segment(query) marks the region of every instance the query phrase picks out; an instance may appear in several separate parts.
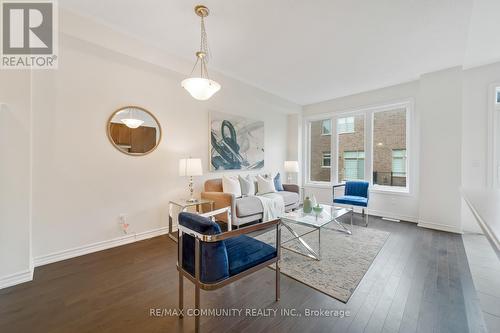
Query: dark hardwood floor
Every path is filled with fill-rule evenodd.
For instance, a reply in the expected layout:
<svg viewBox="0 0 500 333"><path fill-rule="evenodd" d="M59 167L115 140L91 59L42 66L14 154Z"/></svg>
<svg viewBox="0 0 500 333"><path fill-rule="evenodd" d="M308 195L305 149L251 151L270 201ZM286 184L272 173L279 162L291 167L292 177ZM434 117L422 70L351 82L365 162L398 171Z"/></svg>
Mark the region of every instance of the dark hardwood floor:
<svg viewBox="0 0 500 333"><path fill-rule="evenodd" d="M369 227L392 232L387 241L347 304L338 301L285 276L281 280L281 302L274 302L274 271L265 269L217 291L201 292L201 303L204 308L296 309L303 316L295 317L280 315L265 317L233 316L224 318L204 317L201 321L201 332L449 332L486 332L463 246L461 236L417 227L411 223L394 223L371 217ZM155 317L150 315L150 308L175 309L177 305L176 245L168 237L164 236L36 268L32 282L0 290L0 333L43 332L189 332L194 330L194 318L186 317L181 320L174 316ZM305 317L304 309L344 310L350 312L348 317ZM185 281L185 307L194 307L194 289L190 282Z"/></svg>

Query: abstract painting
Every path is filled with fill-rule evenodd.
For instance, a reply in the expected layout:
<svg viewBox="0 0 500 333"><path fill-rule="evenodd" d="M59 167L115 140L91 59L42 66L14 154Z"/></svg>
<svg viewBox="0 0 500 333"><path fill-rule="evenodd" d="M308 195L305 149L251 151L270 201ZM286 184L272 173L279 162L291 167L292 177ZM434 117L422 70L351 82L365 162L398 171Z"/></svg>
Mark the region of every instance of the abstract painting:
<svg viewBox="0 0 500 333"><path fill-rule="evenodd" d="M259 169L264 166L264 122L233 115L226 114L215 112L210 113L210 165L212 171L223 170L242 170Z"/></svg>

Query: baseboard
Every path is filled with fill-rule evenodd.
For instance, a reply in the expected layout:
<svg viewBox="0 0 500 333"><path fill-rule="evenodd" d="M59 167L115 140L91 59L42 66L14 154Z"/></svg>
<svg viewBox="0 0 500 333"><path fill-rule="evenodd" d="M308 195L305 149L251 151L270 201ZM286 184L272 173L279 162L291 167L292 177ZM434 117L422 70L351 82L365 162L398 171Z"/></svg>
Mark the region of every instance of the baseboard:
<svg viewBox="0 0 500 333"><path fill-rule="evenodd" d="M99 251L135 242L166 234L168 233L168 227L163 227L155 229L134 234L131 234L116 238L104 241L94 243L45 255L34 258L34 266L36 267L60 261Z"/></svg>
<svg viewBox="0 0 500 333"><path fill-rule="evenodd" d="M435 223L419 220L417 225L420 227L437 230L443 231L460 234L463 234L463 231L459 228L447 225L439 224L440 223Z"/></svg>
<svg viewBox="0 0 500 333"><path fill-rule="evenodd" d="M33 270L29 269L31 270L27 270L13 274L2 277L0 277L0 289L6 288L12 286L22 283L32 281L33 279Z"/></svg>
<svg viewBox="0 0 500 333"><path fill-rule="evenodd" d="M385 211L381 211L368 209L368 214L376 216L389 218L407 222L411 222L416 223L418 222L418 218L416 217L398 214L393 213Z"/></svg>

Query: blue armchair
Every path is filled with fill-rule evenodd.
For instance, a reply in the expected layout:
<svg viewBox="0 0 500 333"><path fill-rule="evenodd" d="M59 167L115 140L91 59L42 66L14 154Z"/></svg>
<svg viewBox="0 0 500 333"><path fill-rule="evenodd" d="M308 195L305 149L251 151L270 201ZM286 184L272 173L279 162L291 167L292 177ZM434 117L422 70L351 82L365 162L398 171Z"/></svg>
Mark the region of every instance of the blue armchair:
<svg viewBox="0 0 500 333"><path fill-rule="evenodd" d="M183 278L185 277L195 285L195 331L199 332L200 290L215 290L265 267L271 264L276 263L276 280L275 285L276 301L279 301L280 293L280 269L279 265L281 240L280 219L274 220L222 233L219 225L209 218L229 210L231 208L227 207L201 215L185 212L179 213L179 232L177 268L179 272L179 307L182 319L183 299ZM270 245L245 235L254 231L267 229L276 227L276 248Z"/></svg>
<svg viewBox="0 0 500 333"><path fill-rule="evenodd" d="M346 183L335 185L333 187L333 203L351 206L351 226L352 224L354 206L362 207L362 213L364 217L366 216L365 222L365 226L368 226L368 213L365 214L365 209L368 205L369 199L369 182L363 181L347 181ZM339 187L345 187L344 194L345 195L335 198L335 189Z"/></svg>

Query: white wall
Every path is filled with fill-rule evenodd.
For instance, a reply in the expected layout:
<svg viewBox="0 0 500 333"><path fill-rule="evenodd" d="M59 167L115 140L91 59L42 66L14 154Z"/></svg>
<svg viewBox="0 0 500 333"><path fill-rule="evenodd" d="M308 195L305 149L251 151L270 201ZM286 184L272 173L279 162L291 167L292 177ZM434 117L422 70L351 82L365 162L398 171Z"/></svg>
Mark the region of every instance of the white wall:
<svg viewBox="0 0 500 333"><path fill-rule="evenodd" d="M361 109L373 106L378 106L401 101L409 101L413 102L413 119L410 130L410 150L415 153L410 157L410 179L417 179L418 171L418 128L417 124L418 120L418 104L417 97L419 89L418 81L411 82L358 94L335 99L315 104L304 106L303 118L320 114L329 113L339 113ZM375 215L383 216L416 222L418 218L418 183L410 182L410 194L398 194L375 192L370 192L370 212ZM332 201L332 192L330 187L306 186L305 190L307 194L314 194L317 200L323 202L328 203Z"/></svg>
<svg viewBox="0 0 500 333"><path fill-rule="evenodd" d="M461 181L462 109L462 68L457 67L423 75L420 80L419 106L420 124L420 173L419 178L420 190L419 225L448 231L461 232L461 198L460 191Z"/></svg>
<svg viewBox="0 0 500 333"><path fill-rule="evenodd" d="M208 172L208 114L211 110L248 116L265 121L265 171L281 169L286 156L287 124L287 112L299 112L299 107L260 90L216 73L211 73L222 85L223 89L208 102L195 101L180 86L180 82L189 70L181 74L166 68L165 64L153 58L146 47L138 42L78 17L69 21L72 14L65 12L62 18L62 34L58 70L37 72L33 76L34 136L33 251L37 262L44 262L54 254L119 237L118 216L126 213L132 231L137 233L164 228L168 222L168 200L187 195L187 180L178 176L178 159L189 156L202 157L205 172ZM106 121L112 112L123 105L139 105L151 111L159 119L163 132L163 138L157 150L144 157L127 156L116 150L109 142L106 135ZM219 172L197 179L196 191L200 190L203 179L221 177Z"/></svg>
<svg viewBox="0 0 500 333"><path fill-rule="evenodd" d="M0 149L1 153L0 168L0 288L31 279L30 216L31 162L30 153L31 145L30 71L2 70L0 76Z"/></svg>
<svg viewBox="0 0 500 333"><path fill-rule="evenodd" d="M303 142L302 135L302 114L289 114L287 121L287 141L286 145L287 151L286 156L286 160L295 161L301 161L302 157L302 146ZM287 175L286 179L290 179L292 183L301 184L302 180L301 176L302 168L299 168L299 173Z"/></svg>

